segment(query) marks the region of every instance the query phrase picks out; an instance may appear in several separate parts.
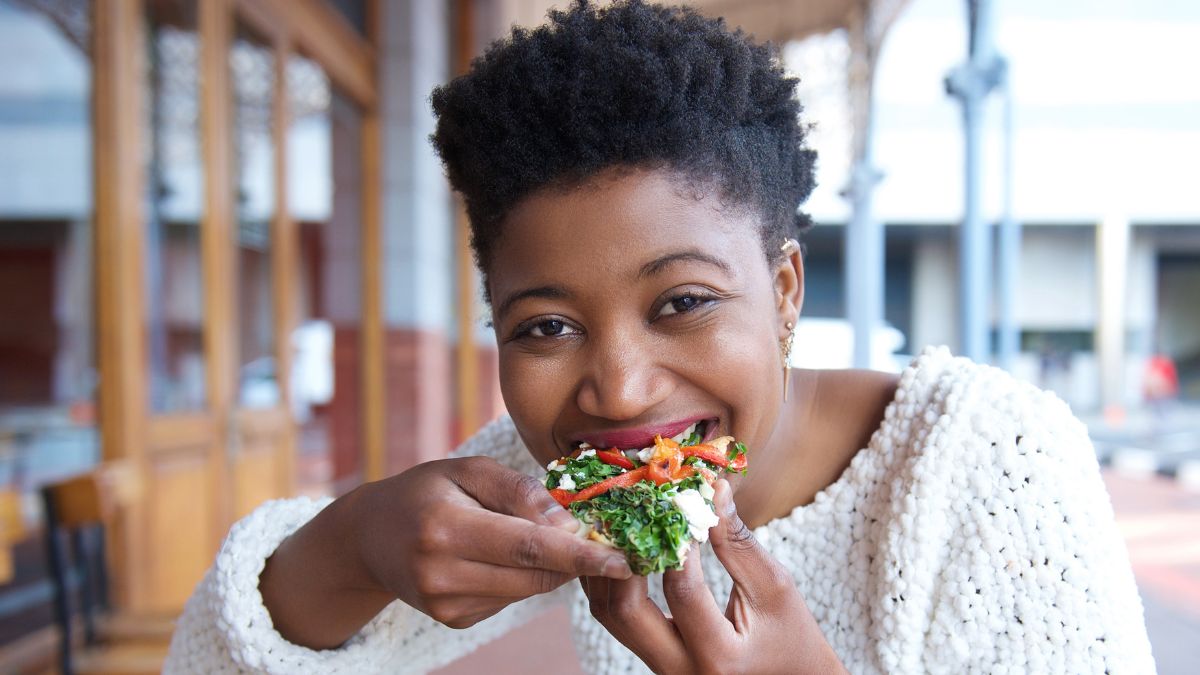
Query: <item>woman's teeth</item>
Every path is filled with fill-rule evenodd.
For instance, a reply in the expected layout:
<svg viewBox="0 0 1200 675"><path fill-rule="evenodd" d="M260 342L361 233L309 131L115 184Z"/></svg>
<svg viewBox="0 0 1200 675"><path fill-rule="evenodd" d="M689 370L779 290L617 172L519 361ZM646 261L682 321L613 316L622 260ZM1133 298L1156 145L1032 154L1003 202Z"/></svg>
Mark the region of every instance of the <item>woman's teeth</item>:
<svg viewBox="0 0 1200 675"><path fill-rule="evenodd" d="M707 421L699 421L692 424L684 430L672 437L671 440L681 444L688 439L699 429L703 437L703 430L707 425ZM627 451L627 456L635 456L640 461L644 463L649 461L654 451L654 447L653 446L633 451Z"/></svg>
<svg viewBox="0 0 1200 675"><path fill-rule="evenodd" d="M681 443L690 437L695 431L698 423L694 423L683 431L671 438L678 443Z"/></svg>
<svg viewBox="0 0 1200 675"><path fill-rule="evenodd" d="M708 425L709 420L701 420L690 425L685 429L679 433L671 437L671 440L681 444L688 439L699 430L702 438ZM648 461L650 456L654 450L654 446L641 449L630 449L622 451L630 458L636 457L643 462ZM581 450L587 450L593 447L584 441L578 444L577 448Z"/></svg>

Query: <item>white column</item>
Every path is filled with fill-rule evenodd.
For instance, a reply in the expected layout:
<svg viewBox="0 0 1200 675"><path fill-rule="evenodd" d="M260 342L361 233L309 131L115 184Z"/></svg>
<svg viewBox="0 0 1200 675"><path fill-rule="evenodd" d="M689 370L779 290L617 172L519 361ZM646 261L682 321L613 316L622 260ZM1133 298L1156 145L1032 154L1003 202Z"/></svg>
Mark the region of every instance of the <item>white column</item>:
<svg viewBox="0 0 1200 675"><path fill-rule="evenodd" d="M383 135L383 224L384 228L385 320L388 326L448 333L453 323L453 221L452 202L439 160L428 139L436 126L429 99L433 87L449 80L449 21L447 3L436 0L381 2L385 28L382 32L380 74Z"/></svg>
<svg viewBox="0 0 1200 675"><path fill-rule="evenodd" d="M1126 313L1126 286L1130 241L1129 219L1119 215L1110 215L1098 225L1096 238L1098 305L1097 310L1096 349L1100 372L1101 402L1107 414L1120 414L1123 396Z"/></svg>

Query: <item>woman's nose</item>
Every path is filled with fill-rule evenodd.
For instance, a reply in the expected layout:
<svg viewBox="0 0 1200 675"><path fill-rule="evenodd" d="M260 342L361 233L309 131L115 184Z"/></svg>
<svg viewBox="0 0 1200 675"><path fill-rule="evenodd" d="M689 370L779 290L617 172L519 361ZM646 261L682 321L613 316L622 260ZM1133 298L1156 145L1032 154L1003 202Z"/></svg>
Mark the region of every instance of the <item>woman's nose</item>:
<svg viewBox="0 0 1200 675"><path fill-rule="evenodd" d="M638 417L670 396L674 386L670 371L663 367L656 355L655 346L651 343L621 338L614 338L596 343L586 356L585 370L577 396L577 403L582 412L590 416L612 420L630 420Z"/></svg>

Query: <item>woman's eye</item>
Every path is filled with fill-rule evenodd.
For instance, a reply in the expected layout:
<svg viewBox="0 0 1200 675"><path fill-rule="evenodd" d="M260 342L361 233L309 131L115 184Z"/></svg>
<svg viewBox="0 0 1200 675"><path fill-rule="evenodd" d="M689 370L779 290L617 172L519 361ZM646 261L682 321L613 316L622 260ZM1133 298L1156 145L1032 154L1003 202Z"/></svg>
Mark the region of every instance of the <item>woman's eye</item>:
<svg viewBox="0 0 1200 675"><path fill-rule="evenodd" d="M557 320L549 320L538 323L532 326L530 332L536 336L552 336L561 334L566 326L562 322Z"/></svg>
<svg viewBox="0 0 1200 675"><path fill-rule="evenodd" d="M659 316L684 313L695 309L703 303L703 299L694 295L682 295L671 300L663 306L659 313Z"/></svg>
<svg viewBox="0 0 1200 675"><path fill-rule="evenodd" d="M567 334L572 331L563 321L554 319L539 322L530 326L528 329L527 334L533 337L553 337Z"/></svg>

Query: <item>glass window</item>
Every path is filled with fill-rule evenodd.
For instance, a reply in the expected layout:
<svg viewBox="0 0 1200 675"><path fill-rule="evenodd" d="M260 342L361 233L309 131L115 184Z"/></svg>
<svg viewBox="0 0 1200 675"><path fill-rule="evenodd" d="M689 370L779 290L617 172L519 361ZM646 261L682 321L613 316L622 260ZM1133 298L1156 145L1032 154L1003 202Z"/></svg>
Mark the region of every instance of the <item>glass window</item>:
<svg viewBox="0 0 1200 675"><path fill-rule="evenodd" d="M236 224L235 245L237 319L238 323L237 398L239 404L246 407L271 407L280 402L275 353L275 319L271 260L272 242L271 225L276 213L276 188L273 107L275 88L275 56L270 43L239 21L231 48L230 61L233 96L233 126Z"/></svg>
<svg viewBox="0 0 1200 675"><path fill-rule="evenodd" d="M149 0L145 5L147 33L145 119L147 131L146 156L146 286L147 342L151 411L163 413L205 408L205 360L203 340L204 312L200 230L204 200L199 131L199 72L196 4L187 0Z"/></svg>
<svg viewBox="0 0 1200 675"><path fill-rule="evenodd" d="M303 490L342 492L361 480L362 460L360 437L360 374L362 197L361 192L361 109L335 89L318 63L293 55L287 67L290 126L288 134L288 211L298 230L298 281L295 300L299 322L291 341L293 352L291 379L293 413L301 427L298 455L299 483Z"/></svg>
<svg viewBox="0 0 1200 675"><path fill-rule="evenodd" d="M93 229L90 20L90 4L84 0L40 4L0 0L0 318L0 430L0 492L24 491L91 466L99 458L95 406L97 381L93 307Z"/></svg>

